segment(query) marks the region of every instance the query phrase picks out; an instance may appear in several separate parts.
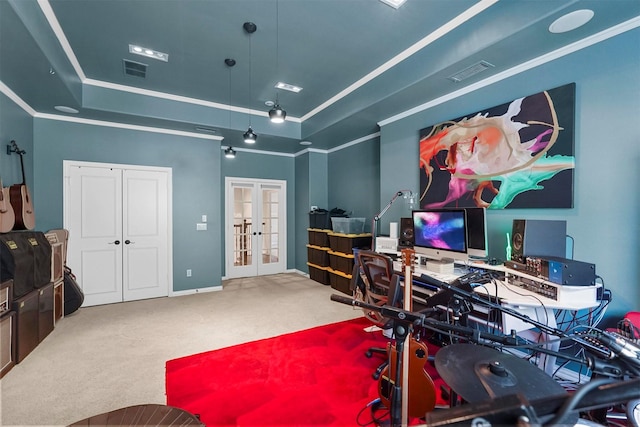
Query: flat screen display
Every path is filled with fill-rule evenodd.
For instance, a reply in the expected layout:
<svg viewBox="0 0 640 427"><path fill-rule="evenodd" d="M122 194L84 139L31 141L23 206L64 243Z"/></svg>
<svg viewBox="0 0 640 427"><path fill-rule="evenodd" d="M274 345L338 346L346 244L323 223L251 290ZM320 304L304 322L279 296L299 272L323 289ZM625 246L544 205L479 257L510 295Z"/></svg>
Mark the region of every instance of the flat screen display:
<svg viewBox="0 0 640 427"><path fill-rule="evenodd" d="M481 258L485 258L488 256L487 233L486 208L476 207L474 208L464 208L467 214L467 238L468 244L467 251L470 256Z"/></svg>
<svg viewBox="0 0 640 427"><path fill-rule="evenodd" d="M448 252L467 254L467 247L466 213L464 209L435 209L433 210L421 210L412 212L412 216L414 228L414 246L418 253L420 248L441 251L433 253L440 258L446 256Z"/></svg>

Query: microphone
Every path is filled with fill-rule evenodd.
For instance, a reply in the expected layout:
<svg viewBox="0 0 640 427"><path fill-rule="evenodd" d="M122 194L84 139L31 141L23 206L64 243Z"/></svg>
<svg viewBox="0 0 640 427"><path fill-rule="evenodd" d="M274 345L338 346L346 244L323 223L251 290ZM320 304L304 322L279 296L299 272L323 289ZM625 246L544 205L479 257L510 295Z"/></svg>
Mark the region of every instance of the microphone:
<svg viewBox="0 0 640 427"><path fill-rule="evenodd" d="M433 277L426 274L421 274L420 279L426 283L433 286L441 289L445 289L451 286L449 283L443 282Z"/></svg>
<svg viewBox="0 0 640 427"><path fill-rule="evenodd" d="M343 304L356 306L356 300L352 298L350 298L335 294L331 294L330 299L333 301L338 302Z"/></svg>
<svg viewBox="0 0 640 427"><path fill-rule="evenodd" d="M625 339L615 334L603 332L596 338L609 348L610 348L613 353L627 362L631 363L640 368L640 347Z"/></svg>

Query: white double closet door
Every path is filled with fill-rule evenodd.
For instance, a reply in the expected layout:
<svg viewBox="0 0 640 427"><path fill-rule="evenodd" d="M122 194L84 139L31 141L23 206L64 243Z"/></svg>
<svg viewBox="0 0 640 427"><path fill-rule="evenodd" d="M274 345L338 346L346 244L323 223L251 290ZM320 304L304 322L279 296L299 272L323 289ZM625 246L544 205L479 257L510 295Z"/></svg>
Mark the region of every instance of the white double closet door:
<svg viewBox="0 0 640 427"><path fill-rule="evenodd" d="M88 306L167 296L172 282L171 219L171 169L126 165L65 161L64 226L69 232L67 263L76 276L85 296L84 306Z"/></svg>

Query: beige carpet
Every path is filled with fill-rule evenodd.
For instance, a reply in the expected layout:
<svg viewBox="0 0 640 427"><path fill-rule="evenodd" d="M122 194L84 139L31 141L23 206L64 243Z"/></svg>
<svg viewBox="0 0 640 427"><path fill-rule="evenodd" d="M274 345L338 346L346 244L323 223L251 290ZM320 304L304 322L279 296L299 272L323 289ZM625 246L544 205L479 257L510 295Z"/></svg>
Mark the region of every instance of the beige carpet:
<svg viewBox="0 0 640 427"><path fill-rule="evenodd" d="M84 308L61 320L50 335L24 360L13 368L0 382L0 421L2 425L66 425L90 416L127 406L148 403L165 404L165 362L170 359L259 339L362 316L362 311L330 300L330 294L339 292L296 273L225 281L221 291Z"/></svg>

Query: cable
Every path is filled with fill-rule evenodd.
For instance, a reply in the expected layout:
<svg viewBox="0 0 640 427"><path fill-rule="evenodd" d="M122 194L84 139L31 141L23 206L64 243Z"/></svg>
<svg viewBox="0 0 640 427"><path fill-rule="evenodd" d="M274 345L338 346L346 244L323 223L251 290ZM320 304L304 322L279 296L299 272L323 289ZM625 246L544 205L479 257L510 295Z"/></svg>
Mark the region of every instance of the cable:
<svg viewBox="0 0 640 427"><path fill-rule="evenodd" d="M381 398L377 398L372 401L368 403L365 407L360 410L356 416L356 423L360 426L365 427L373 424L380 425L382 421L382 418L377 418L375 415L375 411L379 410L381 403ZM371 408L371 414L372 420L370 421L364 422L360 420L361 416L365 412L367 408Z"/></svg>
<svg viewBox="0 0 640 427"><path fill-rule="evenodd" d="M561 424L564 420L574 409L580 401L585 395L594 389L603 385L614 383L615 381L611 379L597 379L591 381L578 389L570 398L565 401L561 408L557 411L556 415L547 425L553 426Z"/></svg>

